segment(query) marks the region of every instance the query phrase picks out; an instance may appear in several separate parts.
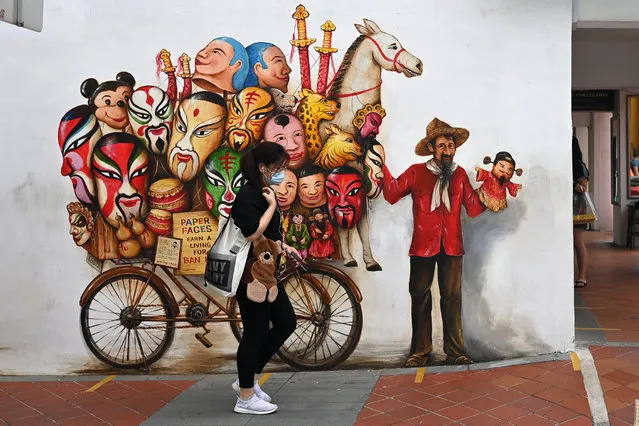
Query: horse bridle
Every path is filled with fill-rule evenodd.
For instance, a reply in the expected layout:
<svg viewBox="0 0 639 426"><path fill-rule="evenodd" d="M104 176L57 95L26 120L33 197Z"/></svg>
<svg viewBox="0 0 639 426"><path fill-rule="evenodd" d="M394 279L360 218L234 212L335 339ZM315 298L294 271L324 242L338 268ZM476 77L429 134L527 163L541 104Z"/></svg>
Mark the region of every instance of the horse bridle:
<svg viewBox="0 0 639 426"><path fill-rule="evenodd" d="M397 51L394 58L391 58L385 55L381 47L377 41L373 37L369 36L364 36L368 39L371 40L378 50L379 54L387 61L392 62L395 72L399 73L403 71L398 69L398 65L405 69L405 66L398 62L399 55L406 50L403 48Z"/></svg>
<svg viewBox="0 0 639 426"><path fill-rule="evenodd" d="M407 68L399 62L398 59L401 53L405 51L404 48L399 49L393 59L384 54L383 50L377 41L373 37L369 36L364 36L372 42L377 49L382 58L392 63L394 68L395 72L399 73L404 71L402 70ZM370 88L360 91L351 93L339 94L336 96L339 98L343 98L357 96L374 90L379 88L382 84L382 79L378 84ZM332 86L333 81L331 81L328 87ZM402 68L400 70L398 66Z"/></svg>

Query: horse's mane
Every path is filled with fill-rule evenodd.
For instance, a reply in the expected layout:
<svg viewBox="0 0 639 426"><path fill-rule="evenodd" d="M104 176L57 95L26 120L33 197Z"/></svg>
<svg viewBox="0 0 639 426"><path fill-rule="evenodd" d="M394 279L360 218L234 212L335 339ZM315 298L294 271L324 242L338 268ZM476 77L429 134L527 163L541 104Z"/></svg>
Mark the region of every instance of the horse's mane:
<svg viewBox="0 0 639 426"><path fill-rule="evenodd" d="M335 76L327 97L330 98L335 98L341 89L345 76L351 65L355 53L361 44L367 37L361 34L351 45L347 50L345 54L341 64Z"/></svg>

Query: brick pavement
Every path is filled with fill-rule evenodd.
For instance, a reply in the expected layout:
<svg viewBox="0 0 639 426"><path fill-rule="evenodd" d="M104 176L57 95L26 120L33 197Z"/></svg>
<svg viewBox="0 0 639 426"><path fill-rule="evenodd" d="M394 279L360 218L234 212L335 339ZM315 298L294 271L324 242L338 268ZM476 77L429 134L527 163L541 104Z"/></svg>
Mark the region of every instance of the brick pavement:
<svg viewBox="0 0 639 426"><path fill-rule="evenodd" d="M574 370L571 361L557 361L489 370L430 374L426 371L422 383L415 383L417 375L382 376L360 414L357 425L406 424L445 425L449 424L476 425L535 425L539 426L560 424L573 425L591 425L590 411L581 373Z"/></svg>
<svg viewBox="0 0 639 426"><path fill-rule="evenodd" d="M635 413L635 400L639 400L639 347L612 347L594 346L590 348L593 356L602 388L604 392L604 397L609 414L611 425L633 425Z"/></svg>
<svg viewBox="0 0 639 426"><path fill-rule="evenodd" d="M612 233L586 232L585 236L589 253L588 284L586 288L576 290L579 295L596 319L608 342L639 342L639 250L632 250L612 246Z"/></svg>
<svg viewBox="0 0 639 426"><path fill-rule="evenodd" d="M65 381L52 382L0 382L0 424L19 425L39 425L52 424L75 425L102 425L106 424L123 425L137 425L161 408L184 390L192 385L196 381L112 381L91 392L86 392L96 383L83 381Z"/></svg>

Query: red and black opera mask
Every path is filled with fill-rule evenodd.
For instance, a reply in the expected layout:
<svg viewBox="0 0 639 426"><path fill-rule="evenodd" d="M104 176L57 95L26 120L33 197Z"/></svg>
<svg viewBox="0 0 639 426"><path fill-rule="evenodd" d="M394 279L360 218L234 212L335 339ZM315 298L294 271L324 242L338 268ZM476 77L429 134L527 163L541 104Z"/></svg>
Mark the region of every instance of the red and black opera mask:
<svg viewBox="0 0 639 426"><path fill-rule="evenodd" d="M326 179L326 187L328 202L328 207L330 216L342 229L351 229L358 223L362 216L365 203L365 185L362 177L356 169L348 166L333 169Z"/></svg>
<svg viewBox="0 0 639 426"><path fill-rule="evenodd" d="M128 133L116 132L102 137L95 147L92 164L93 174L97 191L98 204L103 217L113 226L118 227L119 217L128 225L130 225L132 216L138 219L146 213L148 207L147 196L150 154L136 137Z"/></svg>
<svg viewBox="0 0 639 426"><path fill-rule="evenodd" d="M60 121L58 132L58 140L63 159L61 170L62 176L69 176L72 181L75 193L78 200L88 205L93 205L95 198L95 188L91 174L90 161L95 145L102 135L97 119L88 105L80 105L67 112Z"/></svg>

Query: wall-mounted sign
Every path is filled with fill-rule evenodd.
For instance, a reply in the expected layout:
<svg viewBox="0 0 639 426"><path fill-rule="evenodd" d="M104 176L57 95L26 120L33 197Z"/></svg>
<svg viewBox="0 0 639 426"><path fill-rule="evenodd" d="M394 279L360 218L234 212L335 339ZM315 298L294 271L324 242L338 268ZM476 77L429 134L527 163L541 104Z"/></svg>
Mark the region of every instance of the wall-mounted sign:
<svg viewBox="0 0 639 426"><path fill-rule="evenodd" d="M0 0L0 22L5 22L10 24L40 32L42 31L43 25L43 0Z"/></svg>
<svg viewBox="0 0 639 426"><path fill-rule="evenodd" d="M180 263L178 274L189 275L203 275L205 271L208 252L214 243L217 236L218 228L218 222L208 211L199 211L198 212L178 213L173 213L173 237L178 238L182 240L182 247Z"/></svg>
<svg viewBox="0 0 639 426"><path fill-rule="evenodd" d="M175 269L179 268L181 251L181 247L182 241L178 239L160 236L158 238L154 263L158 265L166 266Z"/></svg>
<svg viewBox="0 0 639 426"><path fill-rule="evenodd" d="M583 111L607 111L614 112L616 109L616 90L572 90L572 112Z"/></svg>

